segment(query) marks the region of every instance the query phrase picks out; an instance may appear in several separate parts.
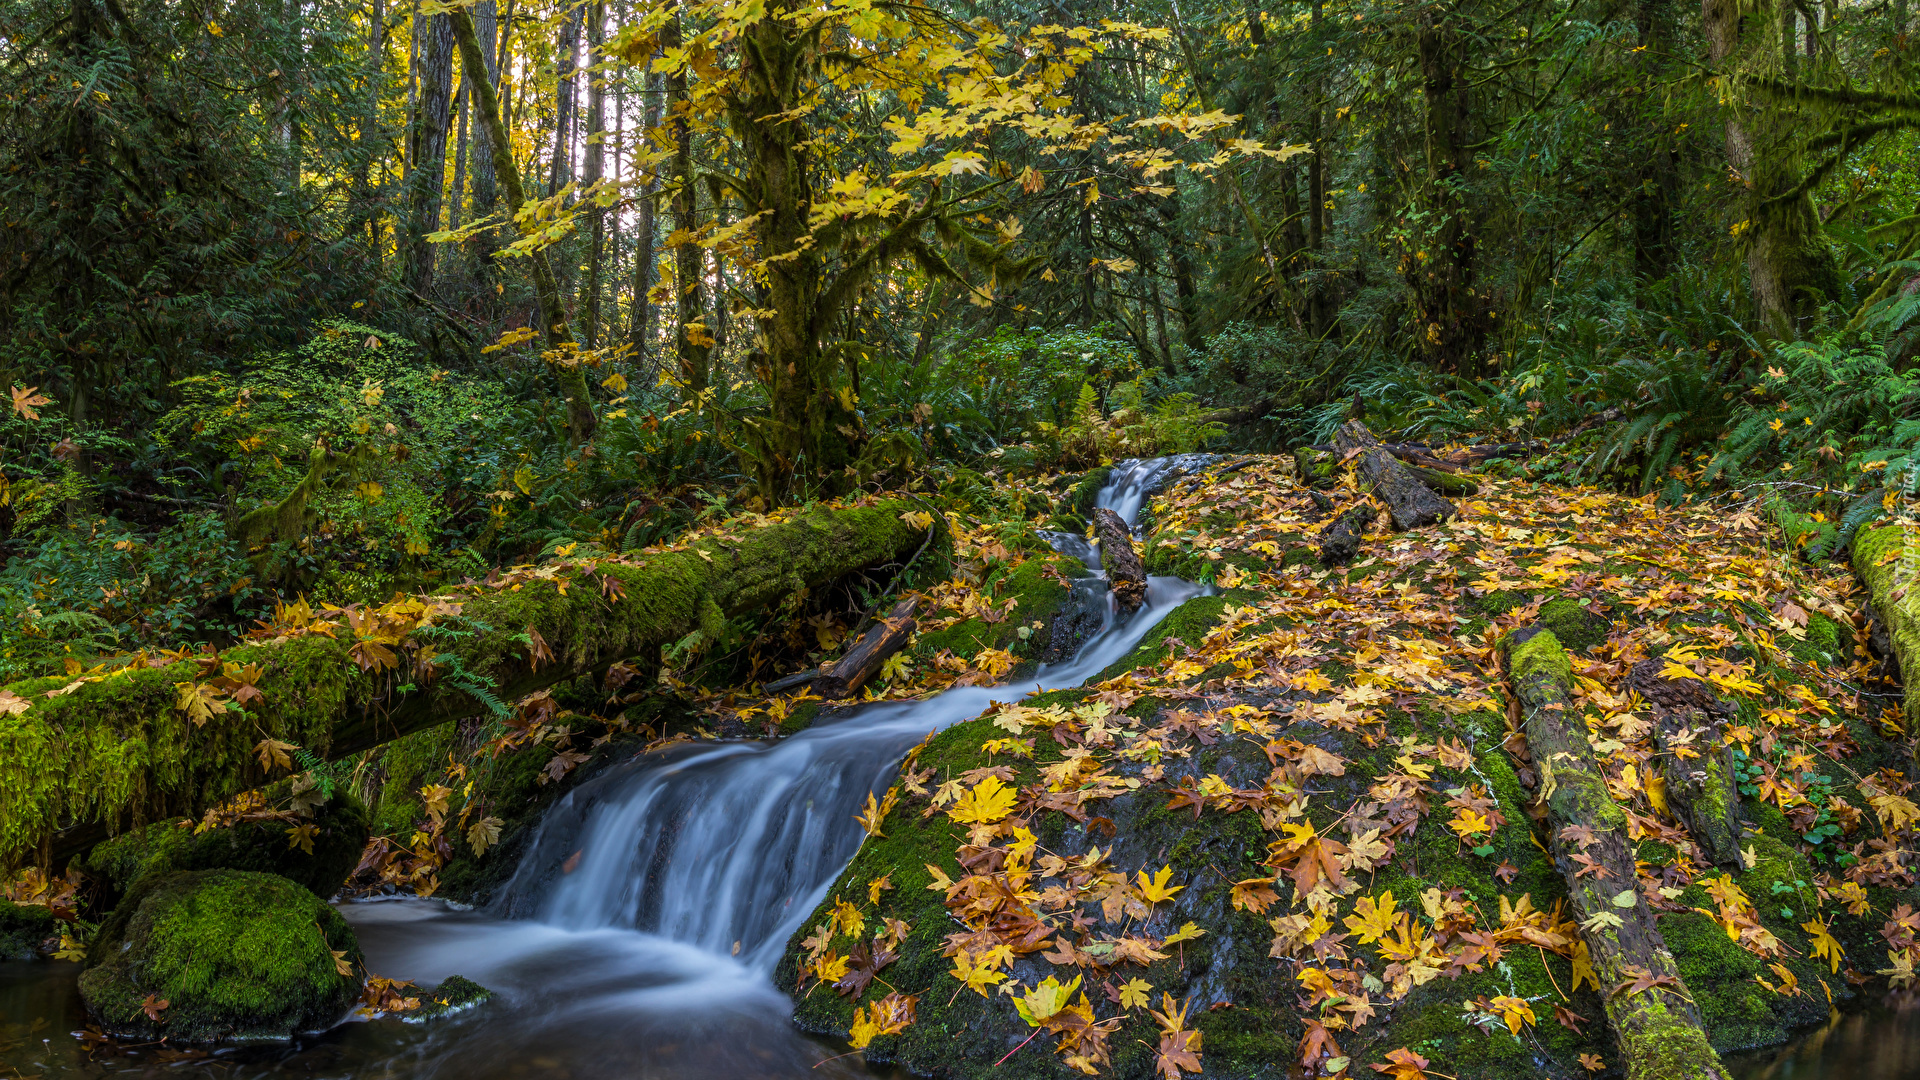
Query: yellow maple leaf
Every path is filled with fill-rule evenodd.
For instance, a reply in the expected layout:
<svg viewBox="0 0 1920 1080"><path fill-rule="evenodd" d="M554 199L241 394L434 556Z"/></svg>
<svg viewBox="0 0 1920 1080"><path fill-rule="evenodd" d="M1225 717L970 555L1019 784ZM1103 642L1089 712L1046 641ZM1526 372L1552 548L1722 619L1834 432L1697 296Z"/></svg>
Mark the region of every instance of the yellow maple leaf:
<svg viewBox="0 0 1920 1080"><path fill-rule="evenodd" d="M260 741L253 749L264 770L271 772L276 768L292 769L292 762L287 752L298 749L298 746L269 737Z"/></svg>
<svg viewBox="0 0 1920 1080"><path fill-rule="evenodd" d="M964 983L966 987L974 990L982 996L987 997L987 987L1004 981L1008 976L994 969L991 954L981 957L977 963L973 953L963 949L958 952L954 958L955 966L949 973Z"/></svg>
<svg viewBox="0 0 1920 1080"><path fill-rule="evenodd" d="M1839 942L1831 935L1829 926L1816 917L1800 926L1811 935L1813 956L1827 959L1830 964L1830 973L1837 973L1844 957L1844 952Z"/></svg>
<svg viewBox="0 0 1920 1080"><path fill-rule="evenodd" d="M1489 834L1494 830L1488 818L1473 809L1461 808L1449 823L1449 827L1459 835L1463 840L1474 836Z"/></svg>
<svg viewBox="0 0 1920 1080"><path fill-rule="evenodd" d="M1166 938L1163 944L1176 944L1188 940L1193 940L1205 935L1207 931L1198 927L1195 923L1188 921L1179 930Z"/></svg>
<svg viewBox="0 0 1920 1080"><path fill-rule="evenodd" d="M878 904L881 894L894 888L889 873L869 882L868 888L870 904Z"/></svg>
<svg viewBox="0 0 1920 1080"><path fill-rule="evenodd" d="M1165 866L1150 879L1145 870L1138 871L1136 875L1138 894L1150 903L1157 903L1170 899L1177 893L1183 890L1185 886L1168 886L1172 871L1170 866Z"/></svg>
<svg viewBox="0 0 1920 1080"><path fill-rule="evenodd" d="M991 824L1002 820L1010 814L1017 797L1017 790L1006 785L995 776L989 775L954 802L948 813L953 820L963 823Z"/></svg>
<svg viewBox="0 0 1920 1080"><path fill-rule="evenodd" d="M1517 1036L1523 1027L1537 1021L1536 1015L1525 999L1507 996L1497 996L1491 999L1492 1006L1504 1021L1511 1033Z"/></svg>
<svg viewBox="0 0 1920 1080"><path fill-rule="evenodd" d="M1123 1008L1130 1010L1137 1007L1145 1007L1149 1002L1149 993L1154 987L1142 979L1136 977L1120 986L1120 1003Z"/></svg>
<svg viewBox="0 0 1920 1080"><path fill-rule="evenodd" d="M1389 934L1397 918L1396 910L1397 904L1391 890L1385 890L1378 899L1362 896L1356 904L1356 913L1345 918L1345 924L1357 937L1360 944L1371 944Z"/></svg>

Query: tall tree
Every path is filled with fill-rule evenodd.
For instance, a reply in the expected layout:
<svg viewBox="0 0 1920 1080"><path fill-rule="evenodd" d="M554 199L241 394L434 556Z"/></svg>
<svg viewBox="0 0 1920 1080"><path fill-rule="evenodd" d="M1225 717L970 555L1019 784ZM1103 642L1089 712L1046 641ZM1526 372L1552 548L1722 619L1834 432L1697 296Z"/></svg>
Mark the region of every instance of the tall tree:
<svg viewBox="0 0 1920 1080"><path fill-rule="evenodd" d="M577 447L592 439L598 424L589 387L569 329L564 302L544 246L531 245L524 249L543 319L547 348L545 355L567 410L569 439ZM488 143L509 212L523 228L532 229L532 223L522 211L528 209L528 201L501 117L499 101L492 87L483 80L474 81L476 120L488 129ZM472 70L484 70L484 60L470 11L456 8L448 17L465 65Z"/></svg>
<svg viewBox="0 0 1920 1080"><path fill-rule="evenodd" d="M410 289L424 296L432 286L435 253L426 236L438 228L443 196L449 127L452 81L453 35L447 14L429 16L421 37L418 116L412 134L410 157L413 165L408 191L403 280Z"/></svg>

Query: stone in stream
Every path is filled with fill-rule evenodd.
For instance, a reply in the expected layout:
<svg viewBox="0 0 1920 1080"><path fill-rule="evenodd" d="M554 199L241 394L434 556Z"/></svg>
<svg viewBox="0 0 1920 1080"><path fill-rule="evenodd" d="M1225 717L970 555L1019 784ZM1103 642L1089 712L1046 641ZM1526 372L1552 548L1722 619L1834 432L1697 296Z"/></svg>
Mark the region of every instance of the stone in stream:
<svg viewBox="0 0 1920 1080"><path fill-rule="evenodd" d="M107 1032L119 1037L187 1043L276 1040L335 1026L360 997L364 964L352 930L332 907L302 886L273 874L211 869L146 877L124 900L100 932L78 985L89 1010Z"/></svg>
<svg viewBox="0 0 1920 1080"><path fill-rule="evenodd" d="M0 960L18 960L33 959L41 953L50 940L57 939L59 932L56 918L47 907L20 905L0 899Z"/></svg>

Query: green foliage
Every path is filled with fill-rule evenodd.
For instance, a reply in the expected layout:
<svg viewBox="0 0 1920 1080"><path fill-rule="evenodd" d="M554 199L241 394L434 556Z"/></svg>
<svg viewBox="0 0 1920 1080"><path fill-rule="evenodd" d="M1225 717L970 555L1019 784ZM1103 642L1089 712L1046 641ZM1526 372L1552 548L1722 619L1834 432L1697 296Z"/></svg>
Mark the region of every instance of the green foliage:
<svg viewBox="0 0 1920 1080"><path fill-rule="evenodd" d="M1169 393L1150 403L1144 378L1116 385L1108 398L1109 410L1103 413L1093 384L1083 384L1068 421L1058 425L1043 421L1038 424L1040 442L1048 459L1065 468L1081 468L1104 464L1120 458L1141 458L1192 452L1226 432L1224 426L1207 418L1210 412L1189 393Z"/></svg>

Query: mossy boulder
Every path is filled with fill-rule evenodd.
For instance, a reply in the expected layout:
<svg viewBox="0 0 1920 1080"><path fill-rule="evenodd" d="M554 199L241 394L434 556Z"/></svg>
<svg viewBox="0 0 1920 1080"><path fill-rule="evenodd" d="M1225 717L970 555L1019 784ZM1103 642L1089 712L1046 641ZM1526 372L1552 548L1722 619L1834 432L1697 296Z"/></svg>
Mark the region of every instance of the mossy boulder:
<svg viewBox="0 0 1920 1080"><path fill-rule="evenodd" d="M450 976L434 987L420 994L421 1008L402 1016L405 1021L413 1023L428 1022L476 1007L492 999L494 992L460 975Z"/></svg>
<svg viewBox="0 0 1920 1080"><path fill-rule="evenodd" d="M120 1037L193 1043L287 1039L298 1033L327 1029L341 1020L359 997L364 963L351 929L335 910L304 886L271 874L221 869L147 877L122 904L132 912L110 922L94 950L95 964L80 976L80 991L90 1011L108 1032ZM147 1005L166 1002L154 1018Z"/></svg>
<svg viewBox="0 0 1920 1080"><path fill-rule="evenodd" d="M1568 597L1562 597L1546 602L1540 609L1536 624L1552 632L1562 646L1569 652L1580 653L1605 642L1612 623L1595 605Z"/></svg>
<svg viewBox="0 0 1920 1080"><path fill-rule="evenodd" d="M189 819L176 819L147 825L96 846L87 856L86 869L107 882L117 894L125 894L148 876L180 871L231 869L273 874L301 884L324 900L337 892L354 869L369 838L369 816L363 803L350 793L339 789L294 825L277 817L195 832ZM307 824L313 826L310 852L289 832Z"/></svg>
<svg viewBox="0 0 1920 1080"><path fill-rule="evenodd" d="M37 957L46 943L58 934L58 920L48 908L39 906L19 905L0 899L0 960L23 960Z"/></svg>

